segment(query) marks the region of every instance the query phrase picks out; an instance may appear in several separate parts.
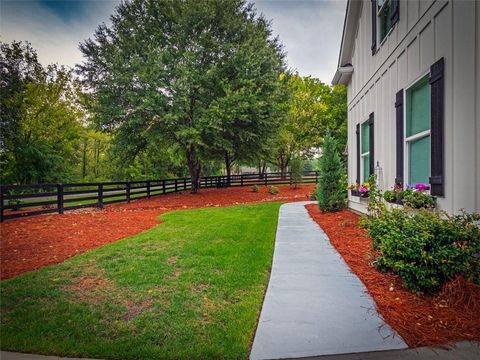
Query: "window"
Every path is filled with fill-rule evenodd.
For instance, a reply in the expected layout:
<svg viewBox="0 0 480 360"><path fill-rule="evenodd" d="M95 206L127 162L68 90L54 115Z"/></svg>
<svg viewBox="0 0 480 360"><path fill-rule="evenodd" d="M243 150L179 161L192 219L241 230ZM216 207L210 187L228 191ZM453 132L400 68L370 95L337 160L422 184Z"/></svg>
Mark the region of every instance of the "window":
<svg viewBox="0 0 480 360"><path fill-rule="evenodd" d="M429 76L425 76L409 88L406 92L406 117L405 138L407 158L407 162L406 167L408 184L429 183L430 169L430 96Z"/></svg>
<svg viewBox="0 0 480 360"><path fill-rule="evenodd" d="M379 42L380 44L384 40L393 26L392 15L394 11L393 0L378 0L377 5L378 32Z"/></svg>
<svg viewBox="0 0 480 360"><path fill-rule="evenodd" d="M361 164L361 177L360 181L362 182L367 181L370 175L370 136L369 121L367 120L361 124L360 132L361 142L360 148Z"/></svg>

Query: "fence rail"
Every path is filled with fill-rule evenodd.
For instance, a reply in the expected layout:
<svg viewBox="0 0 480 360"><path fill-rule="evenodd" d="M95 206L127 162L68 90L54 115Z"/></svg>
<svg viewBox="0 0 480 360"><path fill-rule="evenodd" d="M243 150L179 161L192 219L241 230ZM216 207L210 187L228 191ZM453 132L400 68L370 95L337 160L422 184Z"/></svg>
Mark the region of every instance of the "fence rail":
<svg viewBox="0 0 480 360"><path fill-rule="evenodd" d="M104 205L122 202L129 202L134 199L148 198L169 193L191 190L191 178L177 178L173 179L115 182L91 183L38 184L24 185L0 185L0 221L26 216L30 216L56 212L62 214L66 211L82 208L93 207L103 208ZM290 184L292 181L290 173L283 174L279 173L265 173L263 174L251 174L212 176L201 177L200 187L203 188L263 185L271 185ZM302 183L318 183L318 172L314 171L303 172Z"/></svg>

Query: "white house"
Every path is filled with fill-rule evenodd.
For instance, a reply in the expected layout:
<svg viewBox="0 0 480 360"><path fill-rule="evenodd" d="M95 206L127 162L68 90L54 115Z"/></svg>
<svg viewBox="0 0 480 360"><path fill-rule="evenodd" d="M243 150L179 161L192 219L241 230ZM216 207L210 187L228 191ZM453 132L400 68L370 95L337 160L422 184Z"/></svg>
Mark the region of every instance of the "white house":
<svg viewBox="0 0 480 360"><path fill-rule="evenodd" d="M348 174L350 183L363 182L375 170L379 175L379 185L385 189L392 188L396 184L430 183L431 193L437 197L437 207L453 214L461 209L480 212L480 0L348 0L338 65L332 84L345 84L348 88ZM349 195L349 207L365 213L367 199Z"/></svg>

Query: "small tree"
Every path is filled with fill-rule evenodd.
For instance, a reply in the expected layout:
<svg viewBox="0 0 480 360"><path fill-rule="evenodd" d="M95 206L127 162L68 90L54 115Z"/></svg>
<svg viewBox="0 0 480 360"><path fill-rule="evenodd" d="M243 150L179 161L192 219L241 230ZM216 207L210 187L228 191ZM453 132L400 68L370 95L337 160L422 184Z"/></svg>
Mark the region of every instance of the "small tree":
<svg viewBox="0 0 480 360"><path fill-rule="evenodd" d="M303 162L301 158L299 157L294 157L290 162L291 182L291 186L296 189L298 187L299 187L302 182L302 178Z"/></svg>
<svg viewBox="0 0 480 360"><path fill-rule="evenodd" d="M344 208L346 204L346 192L344 169L338 152L336 140L331 136L329 131L327 131L323 142L322 151L322 155L319 161L320 172L319 183L317 190L317 197L320 210L330 212L338 211Z"/></svg>

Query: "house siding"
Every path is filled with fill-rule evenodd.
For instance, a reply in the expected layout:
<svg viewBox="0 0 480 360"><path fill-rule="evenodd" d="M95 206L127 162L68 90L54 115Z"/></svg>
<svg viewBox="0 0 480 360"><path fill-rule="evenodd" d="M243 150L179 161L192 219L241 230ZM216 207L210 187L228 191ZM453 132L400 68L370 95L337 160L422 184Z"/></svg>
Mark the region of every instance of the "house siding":
<svg viewBox="0 0 480 360"><path fill-rule="evenodd" d="M388 189L393 187L396 169L395 106L395 95L398 90L406 88L429 71L431 65L440 58L445 57L445 196L437 198L438 208L454 214L461 209L480 212L480 33L480 2L436 0L428 1L400 1L400 19L373 57L371 53L371 1L365 0L361 6L352 55L353 74L348 86L348 125L349 159L348 164L349 182L354 182L356 175L355 162L356 156L355 125L366 120L371 112L375 112L375 159L383 171L379 180L381 188ZM349 196L349 206L358 211L366 211L366 200Z"/></svg>

